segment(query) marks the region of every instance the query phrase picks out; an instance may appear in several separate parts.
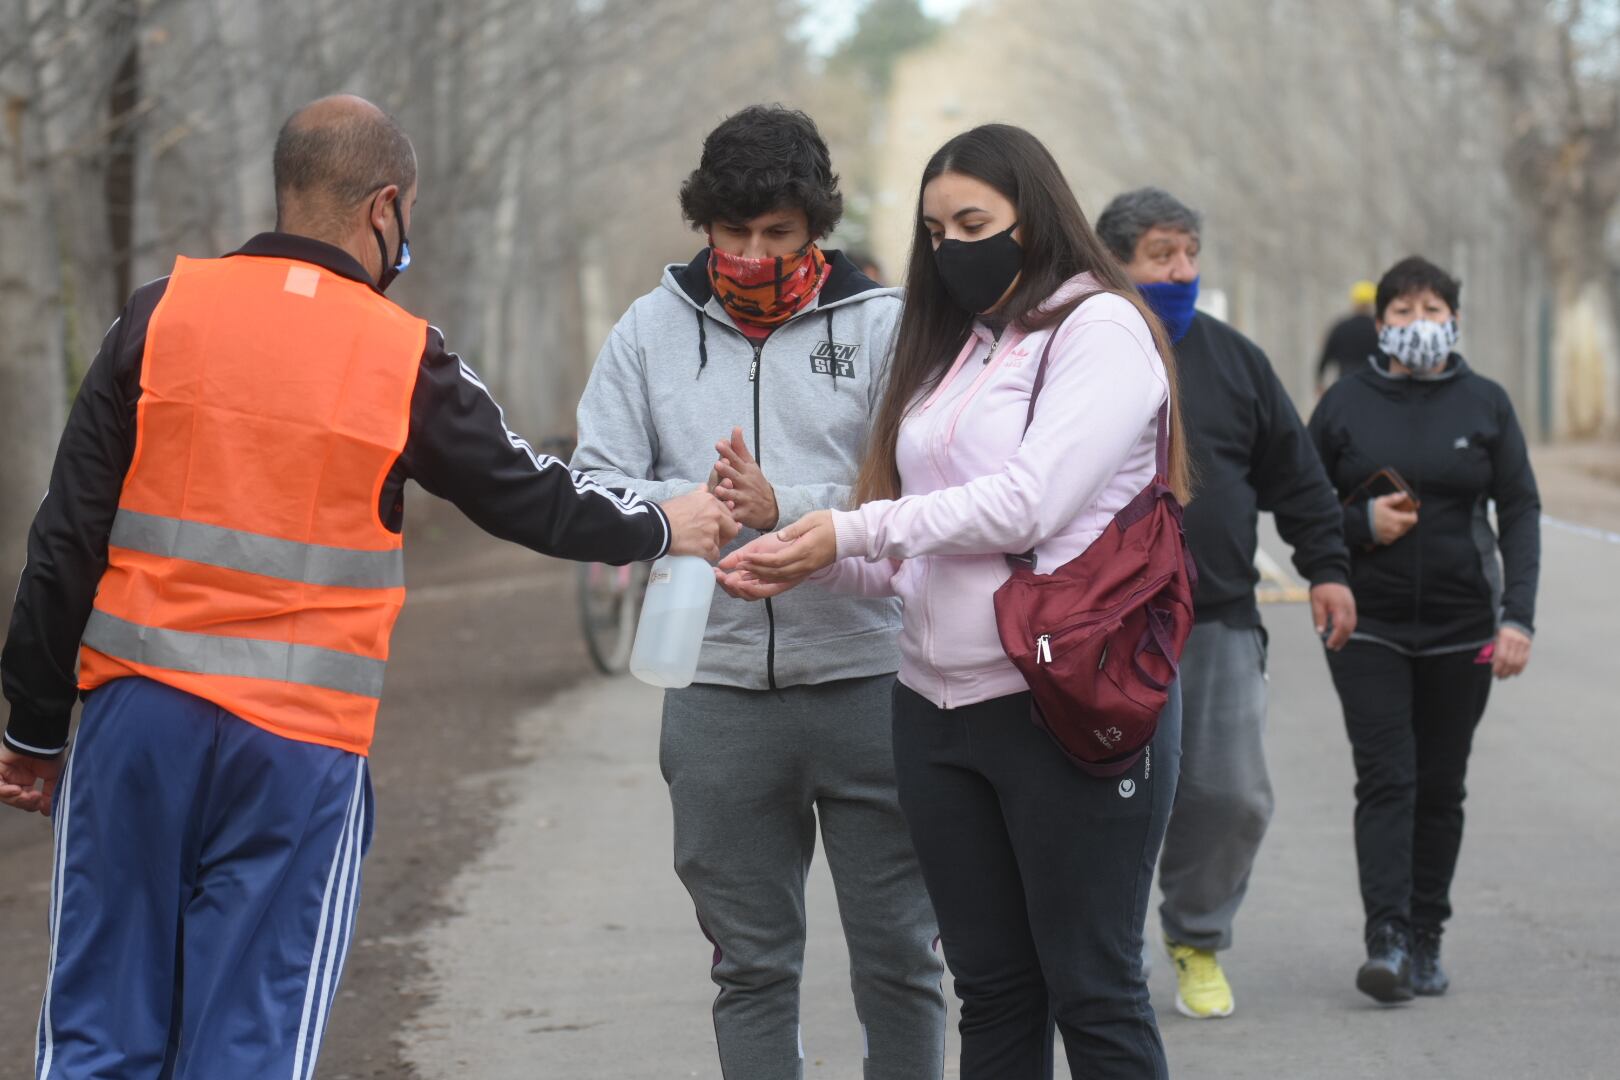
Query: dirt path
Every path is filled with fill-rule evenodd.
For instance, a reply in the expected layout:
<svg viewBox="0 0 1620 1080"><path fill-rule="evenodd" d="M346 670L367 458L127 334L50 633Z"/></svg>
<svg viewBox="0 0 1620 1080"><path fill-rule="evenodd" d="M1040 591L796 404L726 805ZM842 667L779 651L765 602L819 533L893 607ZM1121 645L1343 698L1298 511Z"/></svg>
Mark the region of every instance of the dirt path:
<svg viewBox="0 0 1620 1080"><path fill-rule="evenodd" d="M467 777L515 765L514 720L585 675L589 665L575 627L572 568L486 537L444 504L415 492L407 535L409 601L397 629L372 765L378 810L374 843L364 869L363 899L356 937L319 1067L323 1078L408 1078L415 1075L399 1056L395 1038L422 1002L405 989L418 981L421 961L406 943L410 935L447 914L433 899L488 840L500 793ZM46 912L51 846L48 822L8 811L0 815L0 948L7 958L8 976L0 985L0 1078L28 1076L46 960Z"/></svg>

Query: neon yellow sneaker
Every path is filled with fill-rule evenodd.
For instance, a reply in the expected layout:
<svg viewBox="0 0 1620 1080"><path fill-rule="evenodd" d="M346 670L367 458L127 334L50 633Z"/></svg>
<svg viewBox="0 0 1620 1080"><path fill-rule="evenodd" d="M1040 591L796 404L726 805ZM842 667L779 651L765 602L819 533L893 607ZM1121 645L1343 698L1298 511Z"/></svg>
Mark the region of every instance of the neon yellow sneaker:
<svg viewBox="0 0 1620 1080"><path fill-rule="evenodd" d="M1166 950L1174 964L1178 986L1175 1004L1181 1014L1193 1019L1225 1018L1231 1015L1235 1007L1232 991L1213 950L1200 949L1178 943L1165 938Z"/></svg>

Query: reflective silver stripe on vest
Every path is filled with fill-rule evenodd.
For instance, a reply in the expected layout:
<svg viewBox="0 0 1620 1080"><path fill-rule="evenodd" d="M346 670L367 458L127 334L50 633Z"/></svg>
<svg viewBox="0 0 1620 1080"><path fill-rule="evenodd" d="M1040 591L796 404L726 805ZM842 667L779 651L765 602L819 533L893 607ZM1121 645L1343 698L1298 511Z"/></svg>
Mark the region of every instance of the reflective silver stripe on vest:
<svg viewBox="0 0 1620 1080"><path fill-rule="evenodd" d="M370 551L302 543L180 519L152 515L120 508L117 513L109 541L110 545L140 552L313 585L377 589L403 587L405 581L402 550Z"/></svg>
<svg viewBox="0 0 1620 1080"><path fill-rule="evenodd" d="M248 677L323 688L375 699L381 697L386 662L320 647L265 640L210 635L150 627L120 619L98 609L92 611L82 641L87 646L115 658L159 668L208 675Z"/></svg>

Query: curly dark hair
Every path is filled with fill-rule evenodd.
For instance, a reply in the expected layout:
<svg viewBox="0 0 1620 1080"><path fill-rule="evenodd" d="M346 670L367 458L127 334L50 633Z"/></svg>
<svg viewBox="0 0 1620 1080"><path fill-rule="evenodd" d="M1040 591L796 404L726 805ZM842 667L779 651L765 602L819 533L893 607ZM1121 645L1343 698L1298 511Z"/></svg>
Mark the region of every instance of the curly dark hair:
<svg viewBox="0 0 1620 1080"><path fill-rule="evenodd" d="M1388 306L1398 298L1431 290L1444 301L1454 313L1459 312L1461 283L1435 264L1419 256L1410 256L1399 261L1384 274L1377 286L1375 306L1377 317L1381 320Z"/></svg>
<svg viewBox="0 0 1620 1080"><path fill-rule="evenodd" d="M836 174L832 172L828 148L808 114L783 107L754 105L727 118L705 138L700 165L681 186L680 201L684 218L696 229L704 228L718 221L742 222L780 208L800 208L806 213L812 240L828 235L842 217L843 203Z"/></svg>

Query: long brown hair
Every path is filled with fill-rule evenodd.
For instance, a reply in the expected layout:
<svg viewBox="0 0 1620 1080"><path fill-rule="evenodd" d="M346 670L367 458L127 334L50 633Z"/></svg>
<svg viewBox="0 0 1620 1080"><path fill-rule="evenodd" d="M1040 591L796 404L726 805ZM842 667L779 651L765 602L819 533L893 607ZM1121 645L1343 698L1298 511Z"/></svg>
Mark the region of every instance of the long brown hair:
<svg viewBox="0 0 1620 1080"><path fill-rule="evenodd" d="M1023 257L1020 277L1001 310L1025 333L1056 326L1078 306L1080 299L1052 308L1041 307L1068 279L1089 271L1105 291L1124 297L1138 309L1150 328L1168 379L1171 425L1168 482L1185 504L1192 486L1182 432L1174 355L1161 323L1144 302L1120 264L1096 235L1055 160L1040 141L1020 127L989 123L954 137L935 153L925 168L919 189L914 235L907 273L905 302L888 385L855 487L855 504L899 496L901 484L895 456L900 426L911 403L940 380L968 338L974 316L953 303L936 268L931 239L922 219L922 190L946 171L976 178L1003 194L1016 207Z"/></svg>

